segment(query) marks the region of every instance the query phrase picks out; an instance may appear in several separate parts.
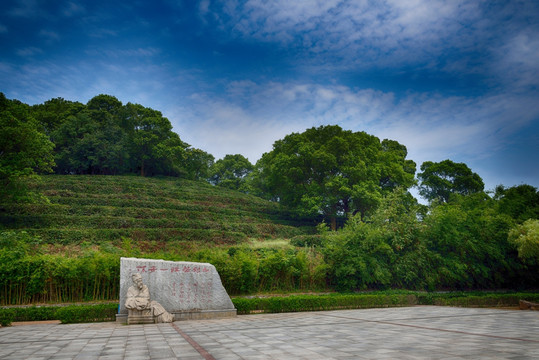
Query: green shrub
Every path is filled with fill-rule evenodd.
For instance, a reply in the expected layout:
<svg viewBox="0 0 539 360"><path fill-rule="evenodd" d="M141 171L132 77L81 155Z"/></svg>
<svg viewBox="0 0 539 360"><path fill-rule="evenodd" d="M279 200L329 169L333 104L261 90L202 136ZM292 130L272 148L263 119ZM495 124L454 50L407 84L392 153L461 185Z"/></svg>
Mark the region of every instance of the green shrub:
<svg viewBox="0 0 539 360"><path fill-rule="evenodd" d="M527 293L497 294L489 293L476 295L470 294L457 293L457 294L432 295L432 305L466 307L502 307L519 306L519 300L525 300L533 302L539 302L539 293Z"/></svg>
<svg viewBox="0 0 539 360"><path fill-rule="evenodd" d="M15 321L32 321L53 320L57 319L56 313L59 307L49 306L31 306L29 307L25 307L13 308L15 311Z"/></svg>
<svg viewBox="0 0 539 360"><path fill-rule="evenodd" d="M297 247L320 247L322 244L322 236L320 235L297 235L290 240L290 244Z"/></svg>
<svg viewBox="0 0 539 360"><path fill-rule="evenodd" d="M15 317L15 309L7 308L0 308L0 325L4 327L6 326L10 326L13 321L14 321Z"/></svg>
<svg viewBox="0 0 539 360"><path fill-rule="evenodd" d="M237 310L238 314L263 313L297 312L304 311L336 310L341 309L355 309L385 307L408 306L417 304L417 299L415 295L408 294L396 295L386 295L380 294L376 295L362 294L334 294L332 295L303 295L283 297L253 298L235 298L232 300Z"/></svg>
<svg viewBox="0 0 539 360"><path fill-rule="evenodd" d="M64 324L71 323L103 322L106 321L114 321L117 313L118 305L116 304L104 304L100 305L92 305L70 306L59 308L56 313L57 318Z"/></svg>

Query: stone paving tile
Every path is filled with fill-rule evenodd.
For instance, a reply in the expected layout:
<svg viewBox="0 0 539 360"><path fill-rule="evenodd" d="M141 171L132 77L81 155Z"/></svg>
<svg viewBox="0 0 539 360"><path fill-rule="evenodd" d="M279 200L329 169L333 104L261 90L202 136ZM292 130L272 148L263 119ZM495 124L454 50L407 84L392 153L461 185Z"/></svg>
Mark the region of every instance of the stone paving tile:
<svg viewBox="0 0 539 360"><path fill-rule="evenodd" d="M252 315L228 319L175 322L177 326L217 360L258 359L337 359L341 360L358 359L539 359L539 314L534 312L438 307L411 307L380 309L333 311L306 313ZM104 359L169 359L204 360L203 356L169 324L151 324L126 326L112 323L63 325L56 324L38 325L27 325L9 328L0 328L0 359L78 359L83 360Z"/></svg>

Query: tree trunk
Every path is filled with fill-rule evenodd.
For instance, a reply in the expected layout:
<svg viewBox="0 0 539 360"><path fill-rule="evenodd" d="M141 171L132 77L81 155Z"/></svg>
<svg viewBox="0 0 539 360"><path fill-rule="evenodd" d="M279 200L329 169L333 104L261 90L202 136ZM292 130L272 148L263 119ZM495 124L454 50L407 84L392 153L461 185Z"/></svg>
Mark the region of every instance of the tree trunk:
<svg viewBox="0 0 539 360"><path fill-rule="evenodd" d="M331 229L332 231L336 231L337 226L336 217L337 216L331 216Z"/></svg>

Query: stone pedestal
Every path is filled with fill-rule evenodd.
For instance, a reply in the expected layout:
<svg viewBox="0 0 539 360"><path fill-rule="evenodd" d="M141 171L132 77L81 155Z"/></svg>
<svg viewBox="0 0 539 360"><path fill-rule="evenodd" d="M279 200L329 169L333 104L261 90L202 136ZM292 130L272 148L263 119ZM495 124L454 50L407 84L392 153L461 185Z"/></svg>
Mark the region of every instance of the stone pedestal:
<svg viewBox="0 0 539 360"><path fill-rule="evenodd" d="M184 311L171 314L174 316L174 321L199 320L219 319L223 318L236 317L237 315L237 309L232 309L230 310L213 310L199 311L195 310L191 311ZM151 323L155 322L155 318L150 322L133 322L134 320L129 321L129 314L116 314L116 323L123 324L147 323Z"/></svg>
<svg viewBox="0 0 539 360"><path fill-rule="evenodd" d="M154 317L151 310L147 309L148 310L128 310L127 322L128 326L130 324L148 324L155 323Z"/></svg>

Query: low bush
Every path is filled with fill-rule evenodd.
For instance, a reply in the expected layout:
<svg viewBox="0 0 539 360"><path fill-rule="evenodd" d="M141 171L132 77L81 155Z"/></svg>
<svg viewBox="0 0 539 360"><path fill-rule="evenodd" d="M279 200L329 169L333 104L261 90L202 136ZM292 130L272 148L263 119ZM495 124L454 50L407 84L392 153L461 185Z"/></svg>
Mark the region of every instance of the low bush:
<svg viewBox="0 0 539 360"><path fill-rule="evenodd" d="M10 326L13 321L14 321L15 317L15 309L5 308L0 308L0 325L4 327L6 326Z"/></svg>
<svg viewBox="0 0 539 360"><path fill-rule="evenodd" d="M320 235L299 235L294 237L290 240L290 244L297 247L320 247L322 244L322 236Z"/></svg>
<svg viewBox="0 0 539 360"><path fill-rule="evenodd" d="M387 307L408 306L417 304L417 297L414 295L400 294L391 295L377 294L373 295L367 294L334 294L330 295L302 295L283 297L253 298L234 298L233 302L237 310L238 314L263 313L297 312L304 311L336 310L343 309L358 309Z"/></svg>
<svg viewBox="0 0 539 360"><path fill-rule="evenodd" d="M539 293L466 293L462 292L440 293L421 293L413 292L393 293L389 291L375 294L342 294L320 295L306 295L282 297L252 298L236 298L232 300L239 314L268 313L331 310L376 308L421 305L454 306L467 307L514 307L519 305L519 300L525 300L533 302L539 302Z"/></svg>
<svg viewBox="0 0 539 360"><path fill-rule="evenodd" d="M32 306L28 307L23 307L13 308L15 311L15 317L14 321L31 321L54 320L58 319L56 313L59 307L49 306Z"/></svg>
<svg viewBox="0 0 539 360"><path fill-rule="evenodd" d="M510 307L519 305L519 300L525 300L533 302L539 302L539 293L521 293L499 294L487 293L485 294L472 295L462 294L445 295L439 294L432 296L432 305L466 307Z"/></svg>
<svg viewBox="0 0 539 360"><path fill-rule="evenodd" d="M60 307L56 312L56 316L63 324L74 323L103 322L106 321L114 321L118 308L118 304L103 304L99 305L87 305Z"/></svg>

